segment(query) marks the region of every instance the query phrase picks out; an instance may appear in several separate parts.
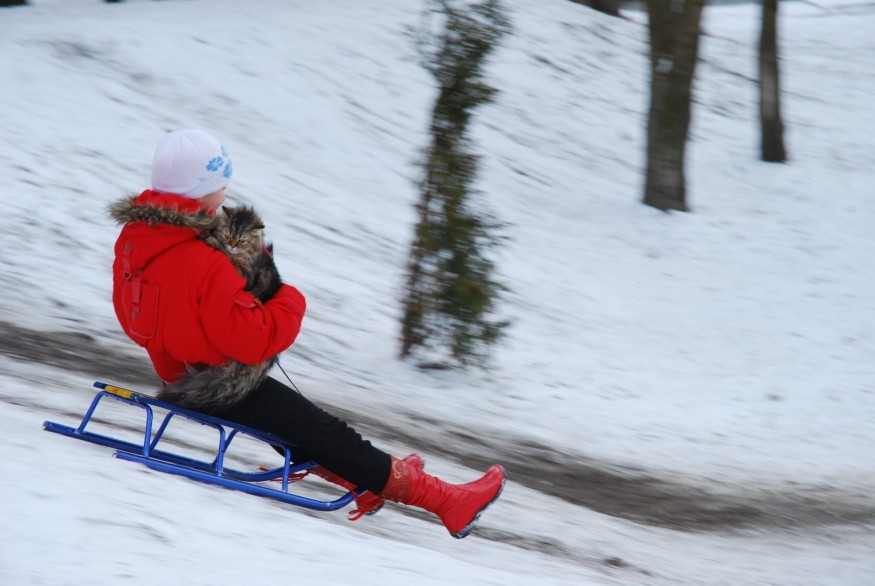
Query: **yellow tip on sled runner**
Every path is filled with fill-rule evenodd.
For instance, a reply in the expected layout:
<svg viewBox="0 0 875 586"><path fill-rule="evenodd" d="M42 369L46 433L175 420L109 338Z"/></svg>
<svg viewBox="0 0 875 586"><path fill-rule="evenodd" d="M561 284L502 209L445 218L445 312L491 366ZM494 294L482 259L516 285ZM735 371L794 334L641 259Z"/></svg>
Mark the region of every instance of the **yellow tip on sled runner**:
<svg viewBox="0 0 875 586"><path fill-rule="evenodd" d="M351 491L332 501L325 501L289 493L289 478L304 473L318 464L312 461L296 463L292 459L292 444L274 435L202 413L178 407L145 394L96 381L93 385L100 390L96 395L78 427L74 428L46 420L43 425L45 430L116 449L113 455L117 458L143 464L155 470L184 476L199 481L274 499L305 508L322 511L338 510L352 502L355 496ZM135 443L86 430L101 400L106 398L143 409L146 415L142 443ZM201 460L157 448L174 417L181 417L216 430L219 439L215 457L212 461ZM284 464L279 467L251 472L240 471L225 466L225 455L238 433L263 442L284 454ZM166 412L157 431L153 434L155 415L154 407ZM267 481L278 481L271 484L282 488L273 488L260 484Z"/></svg>

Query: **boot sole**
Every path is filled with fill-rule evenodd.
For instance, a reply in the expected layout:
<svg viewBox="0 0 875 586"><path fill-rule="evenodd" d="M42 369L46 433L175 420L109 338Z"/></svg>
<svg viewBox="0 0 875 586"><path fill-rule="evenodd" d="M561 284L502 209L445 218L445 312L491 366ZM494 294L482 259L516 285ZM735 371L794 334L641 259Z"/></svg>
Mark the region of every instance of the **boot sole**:
<svg viewBox="0 0 875 586"><path fill-rule="evenodd" d="M468 524L461 530L450 535L457 539L461 539L470 534L473 529L475 529L483 512L497 500L503 491L507 478L506 471L502 468L503 475L501 484L498 490L491 500L481 507Z"/></svg>

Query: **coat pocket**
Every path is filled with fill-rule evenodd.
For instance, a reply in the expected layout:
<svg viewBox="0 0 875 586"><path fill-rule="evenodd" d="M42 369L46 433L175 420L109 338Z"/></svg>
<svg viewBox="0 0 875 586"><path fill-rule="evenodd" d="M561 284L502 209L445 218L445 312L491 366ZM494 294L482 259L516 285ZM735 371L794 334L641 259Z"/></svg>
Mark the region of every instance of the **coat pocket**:
<svg viewBox="0 0 875 586"><path fill-rule="evenodd" d="M146 283L139 283L139 300L135 303L133 287L131 281L126 281L123 286L122 295L122 301L127 319L127 332L130 337L141 346L145 346L147 342L155 336L157 330L158 314L159 286Z"/></svg>

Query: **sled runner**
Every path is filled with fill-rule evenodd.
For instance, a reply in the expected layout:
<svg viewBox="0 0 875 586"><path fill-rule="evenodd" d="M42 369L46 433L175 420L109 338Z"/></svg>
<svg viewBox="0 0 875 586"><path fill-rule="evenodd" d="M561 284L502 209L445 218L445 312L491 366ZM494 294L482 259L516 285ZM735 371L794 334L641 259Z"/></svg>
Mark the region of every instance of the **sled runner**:
<svg viewBox="0 0 875 586"><path fill-rule="evenodd" d="M324 501L289 492L290 481L306 475L306 471L318 465L313 461L294 463L291 450L294 446L274 435L212 416L182 408L147 395L97 381L93 385L100 390L96 395L78 427L72 427L49 421L43 423L45 430L102 445L115 449L114 457L143 464L155 470L180 475L203 482L277 500L310 509L322 511L338 510L352 502L355 496L351 491L332 501ZM142 443L132 442L87 430L98 406L105 399L110 399L145 410L145 418ZM213 461L203 460L170 451L161 441L171 422L179 417L213 428L218 434L218 445ZM256 471L241 471L225 466L226 455L237 435L242 435L264 443L284 453L284 465L271 469L260 468ZM156 408L166 412L155 433Z"/></svg>

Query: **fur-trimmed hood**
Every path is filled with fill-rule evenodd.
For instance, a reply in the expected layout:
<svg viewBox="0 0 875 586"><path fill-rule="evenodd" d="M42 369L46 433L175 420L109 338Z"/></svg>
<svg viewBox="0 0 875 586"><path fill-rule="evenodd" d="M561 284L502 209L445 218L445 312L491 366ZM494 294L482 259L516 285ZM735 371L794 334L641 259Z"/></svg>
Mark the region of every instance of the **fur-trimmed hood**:
<svg viewBox="0 0 875 586"><path fill-rule="evenodd" d="M138 196L128 197L111 204L109 208L110 215L123 227L117 247L124 245L124 249L117 249L115 254L129 262L131 272L145 267L153 259L170 249L188 242L198 241L202 231L213 226L217 218L213 211L203 206L200 201L169 194L146 190ZM207 244L201 244L206 250Z"/></svg>
<svg viewBox="0 0 875 586"><path fill-rule="evenodd" d="M152 226L163 224L193 229L199 232L214 225L217 220L216 215L210 210L202 206L198 200L194 200L174 195L159 193L151 190L147 190L136 196L129 196L111 203L109 207L110 216L122 225L137 222L143 222Z"/></svg>

